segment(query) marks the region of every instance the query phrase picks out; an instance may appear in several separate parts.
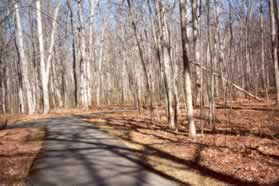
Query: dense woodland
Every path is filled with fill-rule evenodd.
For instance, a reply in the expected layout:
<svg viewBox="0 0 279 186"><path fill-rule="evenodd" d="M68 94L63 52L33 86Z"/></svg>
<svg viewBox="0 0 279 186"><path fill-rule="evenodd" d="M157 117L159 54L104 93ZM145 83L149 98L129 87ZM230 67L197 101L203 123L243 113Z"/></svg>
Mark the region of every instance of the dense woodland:
<svg viewBox="0 0 279 186"><path fill-rule="evenodd" d="M91 106L102 105L133 105L137 108L139 113L144 109L148 109L152 118L157 109L164 106L168 117L168 127L176 131L177 116L186 111L190 136L196 136L196 126L204 123L194 123L193 116L193 108L199 108L201 117L208 112L210 128L214 130L215 126L216 109L217 101L229 107L233 100L245 97L259 102L276 97L279 104L279 92L278 47L279 41L278 32L279 28L278 5L278 0L43 0L0 0L0 113L47 113L58 108L81 108L87 111Z"/></svg>

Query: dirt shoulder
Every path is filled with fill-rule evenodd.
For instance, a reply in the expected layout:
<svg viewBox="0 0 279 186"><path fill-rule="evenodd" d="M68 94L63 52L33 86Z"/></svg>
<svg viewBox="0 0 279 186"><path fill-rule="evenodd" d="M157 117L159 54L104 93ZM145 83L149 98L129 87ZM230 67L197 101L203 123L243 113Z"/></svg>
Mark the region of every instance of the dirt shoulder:
<svg viewBox="0 0 279 186"><path fill-rule="evenodd" d="M0 131L0 166L1 164L0 173L0 185L24 185L25 180L28 175L33 162L39 152L41 148L43 143L43 139L45 135L45 130L42 128L24 128L20 129L6 129Z"/></svg>

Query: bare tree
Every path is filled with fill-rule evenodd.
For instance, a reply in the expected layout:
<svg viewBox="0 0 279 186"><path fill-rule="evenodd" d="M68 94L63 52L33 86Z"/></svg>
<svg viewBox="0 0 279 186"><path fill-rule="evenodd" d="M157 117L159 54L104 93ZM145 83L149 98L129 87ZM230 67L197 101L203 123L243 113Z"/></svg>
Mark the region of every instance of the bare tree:
<svg viewBox="0 0 279 186"><path fill-rule="evenodd" d="M86 109L88 109L89 104L88 95L88 88L89 84L87 66L88 68L88 58L86 54L86 49L84 25L83 14L83 1L81 0L77 0L78 6L78 20L79 24L78 31L79 44L80 60L80 90L81 106L85 108Z"/></svg>
<svg viewBox="0 0 279 186"><path fill-rule="evenodd" d="M43 93L43 111L45 114L49 112L50 108L49 103L49 89L48 91L49 78L51 63L52 58L53 54L54 40L57 22L57 18L59 10L60 4L59 2L57 6L56 7L54 13L54 17L52 23L52 31L50 39L50 43L48 51L47 58L45 58L45 51L44 40L43 29L41 11L41 4L40 0L36 1L37 24L38 35L39 41L40 63L40 74L42 87Z"/></svg>
<svg viewBox="0 0 279 186"><path fill-rule="evenodd" d="M150 106L150 110L152 113L153 108L152 99L152 92L151 92L149 80L145 62L143 54L143 50L139 39L137 27L135 21L134 22L133 8L131 3L130 0L127 0L128 5L129 9L129 17L131 22L135 37L137 45L140 58L142 69L143 67L144 77L144 81L146 90L148 93L149 100Z"/></svg>
<svg viewBox="0 0 279 186"><path fill-rule="evenodd" d="M73 70L74 88L74 106L78 106L78 72L77 68L78 64L76 54L76 37L74 25L74 15L72 6L72 0L67 0L67 4L68 8L70 11L70 18L72 39L72 56L73 60L72 64L73 66Z"/></svg>
<svg viewBox="0 0 279 186"><path fill-rule="evenodd" d="M99 0L90 0L89 3L90 8L89 27L89 50L88 48L89 54L87 55L89 55L87 63L87 67L88 84L88 88L87 92L88 96L88 100L89 104L91 104L93 100L92 99L92 91L93 89L92 84L93 86L92 78L92 74L91 76L92 71L91 71L94 60L94 54L95 50L94 43L94 25L95 11L97 4Z"/></svg>
<svg viewBox="0 0 279 186"><path fill-rule="evenodd" d="M18 49L20 61L21 75L22 79L20 87L20 91L24 90L25 92L26 99L26 103L28 107L28 113L31 114L35 112L35 105L33 104L32 93L30 82L30 79L28 78L29 72L28 68L29 69L27 61L26 56L24 49L24 39L20 12L18 0L15 0L14 2L14 6L16 18L16 34ZM22 99L24 98L19 98Z"/></svg>
<svg viewBox="0 0 279 186"><path fill-rule="evenodd" d="M78 0L56 1L50 0L42 1L14 1L10 4L13 8L8 8L11 12L0 13L0 42L4 43L0 48L0 69L1 75L0 88L1 111L10 112L35 112L43 108L44 114L58 107L79 106L88 109L91 104L134 104L140 113L148 105L152 115L154 108L160 119L159 109L164 107L167 115L169 128L178 129L177 118L180 114L180 95L184 95L187 109L190 136L196 136L196 131L193 117L194 111L193 105L201 107L201 118L204 118L203 107L208 101L210 126L214 129L215 108L215 104L220 103L229 95L231 99L241 96L252 98L258 101L263 101L259 92L260 88L265 88L265 95L272 94L273 87L278 87L278 36L278 1L270 0L270 22L267 18L268 11L264 11L265 1L225 1L216 0L200 1L188 0L172 1L168 0L120 1ZM7 18L15 11L15 24ZM272 33L272 42L266 39ZM264 26L272 22L270 29ZM15 43L6 44L9 40ZM254 7L259 7L260 12ZM271 60L269 53L273 56Z"/></svg>
<svg viewBox="0 0 279 186"><path fill-rule="evenodd" d="M266 78L265 59L265 45L264 36L265 32L264 27L264 1L262 0L260 2L260 18L261 34L261 73L263 89L265 90L266 98L268 98L268 89L266 81L267 77Z"/></svg>
<svg viewBox="0 0 279 186"><path fill-rule="evenodd" d="M189 127L189 136L193 136L192 137L196 136L196 129L193 116L193 112L192 93L191 87L190 68L190 63L188 57L186 45L187 40L186 39L186 31L187 33L186 27L186 23L185 19L186 13L186 5L185 0L180 0L179 3L180 11L180 15L181 35L182 40L183 60L183 64L184 84L185 94L186 100L188 121Z"/></svg>
<svg viewBox="0 0 279 186"><path fill-rule="evenodd" d="M106 27L106 23L104 19L104 23L103 30L101 36L100 44L101 44L99 52L98 69L98 73L97 88L96 101L97 105L100 105L100 99L102 78L102 69L104 57L104 44L105 46L104 40Z"/></svg>
<svg viewBox="0 0 279 186"><path fill-rule="evenodd" d="M198 63L200 62L200 51L199 47L200 41L199 35L200 37L200 29L199 31L200 25L199 27L200 21L200 14L201 4L200 0L191 0L192 18L193 39L193 43L194 59L195 62ZM197 100L201 98L200 93L201 95L201 82L200 84L201 78L200 69L196 66L195 72L196 74L196 82L195 88L196 86L195 94L196 92L195 99L195 104L199 104Z"/></svg>
<svg viewBox="0 0 279 186"><path fill-rule="evenodd" d="M278 8L277 1L275 0L269 0L269 4L271 23L271 28L272 36L271 34L272 42L272 57L274 65L276 87L277 97L277 103L279 106L279 70L278 52L279 54L278 47L278 37L279 39L278 32L279 25L278 14Z"/></svg>
<svg viewBox="0 0 279 186"><path fill-rule="evenodd" d="M163 64L162 66L163 72L165 79L165 85L167 101L168 108L168 112L169 128L174 129L174 131L177 127L176 125L177 119L177 106L176 108L177 102L175 88L176 84L174 78L174 71L173 64L171 61L170 50L171 46L170 41L170 32L168 28L167 20L166 16L168 7L169 6L166 2L158 1L157 6L158 17L160 36L161 40L160 40L162 56L162 60Z"/></svg>

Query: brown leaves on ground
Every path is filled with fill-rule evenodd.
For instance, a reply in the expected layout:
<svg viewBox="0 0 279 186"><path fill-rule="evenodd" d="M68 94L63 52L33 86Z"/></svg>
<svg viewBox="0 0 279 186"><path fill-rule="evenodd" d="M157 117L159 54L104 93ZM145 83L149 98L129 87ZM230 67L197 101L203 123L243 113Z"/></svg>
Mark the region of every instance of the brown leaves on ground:
<svg viewBox="0 0 279 186"><path fill-rule="evenodd" d="M133 149L137 151L141 151L144 161L155 168L168 174L185 183L196 185L206 184L207 185L221 185L225 183L240 184L278 184L279 172L279 143L277 138L278 134L278 112L272 112L248 110L235 110L217 109L217 134L211 134L210 130L206 128L207 135L203 136L199 136L193 139L187 136L187 124L186 116L182 115L179 119L179 132L170 131L167 127L166 118L162 110L155 112L155 118L151 121L149 112L145 111L139 115L136 111L132 111L119 113L110 113L99 115L92 115L89 121L105 131L121 138ZM195 112L197 128L200 123L198 110ZM186 112L182 110L182 113Z"/></svg>
<svg viewBox="0 0 279 186"><path fill-rule="evenodd" d="M42 141L45 134L44 129L34 128L24 128L20 129L8 129L0 131L0 163L1 167L0 172L0 185L24 185L24 182L28 175L33 161L37 155L40 150L42 145Z"/></svg>
<svg viewBox="0 0 279 186"><path fill-rule="evenodd" d="M62 109L51 110L50 113L46 114L43 114L37 113L29 115L23 114L0 114L0 124L2 120L3 121L8 120L9 122L9 124L15 123L19 121L21 122L26 121L30 121L38 119L42 119L54 117L59 117L70 116L74 114L85 114L94 111L94 109L86 111L79 108L69 109L68 108L66 109L60 108Z"/></svg>

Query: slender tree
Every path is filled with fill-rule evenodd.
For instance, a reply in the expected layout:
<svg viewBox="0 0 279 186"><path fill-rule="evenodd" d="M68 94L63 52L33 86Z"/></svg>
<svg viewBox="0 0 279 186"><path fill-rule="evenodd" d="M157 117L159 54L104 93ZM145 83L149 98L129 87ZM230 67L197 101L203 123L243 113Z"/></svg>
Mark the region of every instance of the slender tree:
<svg viewBox="0 0 279 186"><path fill-rule="evenodd" d="M77 58L76 55L76 38L74 22L74 15L72 6L72 0L67 0L67 6L70 12L71 33L72 37L72 56L73 60L72 65L73 70L74 90L74 106L78 107L78 76L79 76L77 68L78 64Z"/></svg>
<svg viewBox="0 0 279 186"><path fill-rule="evenodd" d="M190 71L190 63L188 57L186 46L186 41L187 43L186 36L187 32L186 27L186 23L185 19L186 13L186 5L185 0L179 0L180 14L181 35L182 42L183 62L184 88L186 100L188 122L189 126L189 136L193 136L192 137L196 136L196 129L193 116L193 109L191 84Z"/></svg>
<svg viewBox="0 0 279 186"><path fill-rule="evenodd" d="M278 37L279 39L278 33L279 27L278 12L278 8L277 1L275 0L269 0L269 4L271 24L271 28L272 36L271 34L272 44L272 57L274 65L276 87L277 97L277 105L279 105L279 70L278 52L279 54L278 47Z"/></svg>
<svg viewBox="0 0 279 186"><path fill-rule="evenodd" d="M28 109L27 113L31 114L35 112L35 105L33 104L32 93L30 82L30 80L28 76L29 74L29 69L27 60L26 55L24 49L24 40L22 24L21 19L19 2L18 0L14 0L15 17L16 21L16 36L18 48L20 65L21 71L20 69L22 79L20 87L20 91L23 90L25 91L26 101ZM22 99L24 98L19 98Z"/></svg>
<svg viewBox="0 0 279 186"><path fill-rule="evenodd" d="M54 18L52 22L52 30L47 59L45 56L45 51L44 40L43 29L41 12L42 12L41 8L41 4L40 0L39 0L37 1L36 2L37 24L38 36L39 43L40 63L40 73L43 96L43 111L45 114L49 112L50 108L49 103L49 89L48 89L50 69L51 67L51 62L53 55L54 39L56 31L57 19L58 14L60 6L60 2L56 7L54 12Z"/></svg>
<svg viewBox="0 0 279 186"><path fill-rule="evenodd" d="M79 24L78 31L79 44L80 60L80 90L81 106L86 109L88 109L89 104L88 95L89 82L88 77L88 70L87 72L88 64L88 58L86 54L85 31L84 25L83 10L83 0L77 0L78 6L78 20Z"/></svg>

